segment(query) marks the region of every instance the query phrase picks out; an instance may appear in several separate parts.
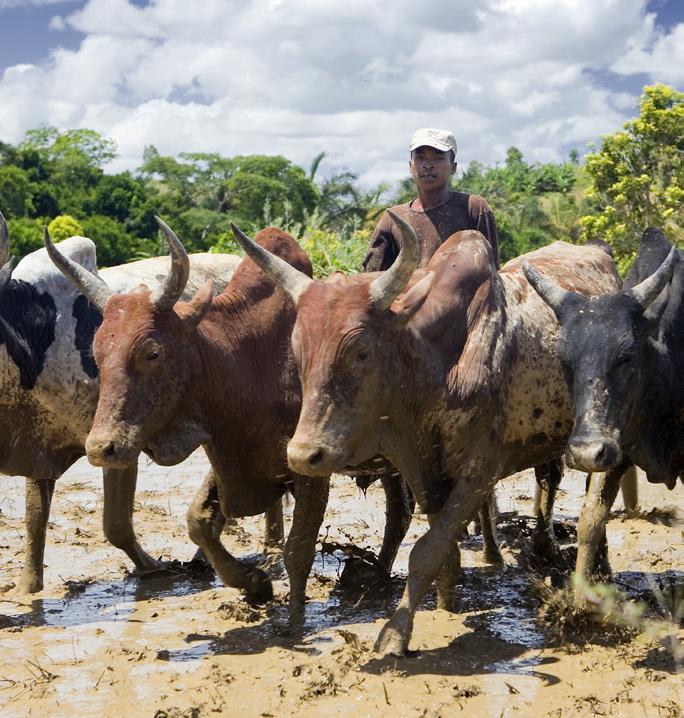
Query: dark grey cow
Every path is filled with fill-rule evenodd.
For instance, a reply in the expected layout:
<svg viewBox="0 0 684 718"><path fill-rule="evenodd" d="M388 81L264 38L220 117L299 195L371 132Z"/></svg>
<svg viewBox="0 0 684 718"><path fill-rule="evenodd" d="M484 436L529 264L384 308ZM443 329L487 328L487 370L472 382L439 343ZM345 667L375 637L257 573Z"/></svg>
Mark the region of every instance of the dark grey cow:
<svg viewBox="0 0 684 718"><path fill-rule="evenodd" d="M0 214L0 400L0 473L26 476L26 557L18 588L29 593L43 588L43 559L47 524L55 480L75 461L85 453L84 445L97 405L99 380L91 349L93 337L102 317L54 266L43 248L29 255L14 268L9 258L9 233L4 217ZM159 565L141 547L136 539L131 520L138 464L134 463L125 468L104 470L104 534L111 543L125 551L140 571ZM168 274L169 257L161 257L103 270L99 273L116 292L127 291L143 283L159 288ZM212 279L220 292L241 259L231 255L196 255L191 258L191 277L187 291L189 296L208 279ZM96 273L95 247L91 239L73 237L60 243L61 252Z"/></svg>
<svg viewBox="0 0 684 718"><path fill-rule="evenodd" d="M621 291L591 298L563 289L541 269L525 266L526 277L555 313L561 327L559 351L572 396L574 421L566 452L569 465L586 471L601 472L592 477L579 522L577 572L586 577L609 573L605 533L607 516L617 493L620 475L632 464L642 467L650 482L663 483L672 489L684 470L684 439L682 417L684 406L684 308L682 304L682 286L684 271L680 252L669 243L660 230L649 228L643 235L634 265Z"/></svg>

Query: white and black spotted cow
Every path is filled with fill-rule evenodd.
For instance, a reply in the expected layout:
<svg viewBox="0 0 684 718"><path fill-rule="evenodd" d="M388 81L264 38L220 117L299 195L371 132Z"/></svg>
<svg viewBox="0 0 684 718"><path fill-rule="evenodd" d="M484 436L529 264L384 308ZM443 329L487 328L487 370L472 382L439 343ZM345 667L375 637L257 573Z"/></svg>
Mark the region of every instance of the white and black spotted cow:
<svg viewBox="0 0 684 718"><path fill-rule="evenodd" d="M98 398L98 372L91 353L92 338L102 319L99 314L50 261L44 248L23 258L15 268L9 258L9 233L4 217L0 215L0 473L26 476L26 556L18 589L29 592L39 591L43 585L43 558L47 524L55 480L84 453L84 443L90 429ZM139 545L132 526L132 513L137 471L137 464L126 469L104 469L104 534L111 543L125 551L139 571L154 568L157 564ZM128 291L143 283L162 292L162 283L169 273L170 257L158 257L102 270L100 275L114 293ZM190 276L185 294L190 297L208 279L213 279L215 291L221 292L241 258L231 255L198 254L191 257ZM97 272L95 247L91 239L73 236L59 244L61 252L93 272Z"/></svg>

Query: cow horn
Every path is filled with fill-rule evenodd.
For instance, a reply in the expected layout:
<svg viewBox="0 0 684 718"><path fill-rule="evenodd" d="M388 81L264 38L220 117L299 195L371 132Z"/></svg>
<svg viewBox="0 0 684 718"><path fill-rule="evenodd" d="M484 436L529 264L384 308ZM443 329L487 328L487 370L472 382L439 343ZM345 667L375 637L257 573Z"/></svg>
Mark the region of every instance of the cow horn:
<svg viewBox="0 0 684 718"><path fill-rule="evenodd" d="M11 279L16 262L16 259L17 258L13 257L3 265L0 271L0 296Z"/></svg>
<svg viewBox="0 0 684 718"><path fill-rule="evenodd" d="M167 224L157 216L155 218L166 238L171 256L171 268L163 284L155 290L151 297L152 301L159 310L165 312L170 311L180 298L188 281L190 265L188 255L179 239Z"/></svg>
<svg viewBox="0 0 684 718"><path fill-rule="evenodd" d="M10 247L9 242L9 232L7 223L2 213L0 211L0 267L4 266L8 259Z"/></svg>
<svg viewBox="0 0 684 718"><path fill-rule="evenodd" d="M101 278L93 274L84 267L62 254L53 243L46 226L44 233L44 243L48 254L55 265L82 293L90 303L103 313L106 302L112 296L113 292Z"/></svg>
<svg viewBox="0 0 684 718"><path fill-rule="evenodd" d="M650 276L635 286L627 292L639 303L642 309L646 309L657 297L670 280L675 266L678 260L678 250L674 245L668 255L657 270Z"/></svg>
<svg viewBox="0 0 684 718"><path fill-rule="evenodd" d="M413 228L404 220L392 211L387 209L388 214L399 227L403 238L402 247L398 257L391 267L371 283L369 290L373 305L381 311L388 309L394 301L405 288L414 272L419 267L419 243Z"/></svg>
<svg viewBox="0 0 684 718"><path fill-rule="evenodd" d="M270 252L253 241L232 222L229 223L236 239L240 245L256 264L279 286L288 293L296 305L303 291L308 288L313 281L310 277L300 271L281 258Z"/></svg>
<svg viewBox="0 0 684 718"><path fill-rule="evenodd" d="M522 260L522 265L523 271L528 281L546 304L557 314L563 302L573 293L562 288L556 283L540 273L526 260Z"/></svg>

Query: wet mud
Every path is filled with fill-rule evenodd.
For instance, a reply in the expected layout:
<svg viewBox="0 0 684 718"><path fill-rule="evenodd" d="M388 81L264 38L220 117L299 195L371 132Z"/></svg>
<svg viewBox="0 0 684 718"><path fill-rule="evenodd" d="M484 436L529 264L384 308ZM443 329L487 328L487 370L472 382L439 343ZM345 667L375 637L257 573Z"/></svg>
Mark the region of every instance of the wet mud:
<svg viewBox="0 0 684 718"><path fill-rule="evenodd" d="M347 477L335 476L314 568L307 589L305 637L294 640L287 631L287 583L277 556L264 559L274 580L277 599L265 607L252 607L209 574L185 569L195 551L185 529L185 511L208 466L200 451L179 467L163 468L145 462L141 467L135 513L136 532L146 549L170 563L165 571L145 577L134 576L124 555L104 542L100 526L102 494L97 470L81 460L57 483L46 552L45 590L31 597L17 595L11 585L18 578L23 558L23 480L3 478L0 493L0 716L19 716L305 716L593 716L679 716L684 695L684 678L668 647L636 636L617 641L590 640L557 644L538 620L541 587L558 580L553 571L533 575L526 560L534 489L531 471L499 484L498 497L503 519L499 529L506 566L498 569L482 563L480 536L469 536L463 541L458 613L436 610L434 593L428 594L417 614L409 659L377 658L372 643L402 593L409 549L428 526L423 517L415 516L390 579L375 586L340 587L340 574L349 555L379 550L384 522L384 495L379 485L372 485L364 496ZM651 615L662 615L662 589L682 590L684 549L681 524L656 521L664 506L679 503L681 494L640 482L642 513L636 518L626 518L619 502L607 529L616 585L633 598L647 601ZM570 560L585 477L568 471L557 502L557 535ZM261 561L262 520L253 517L227 528L223 540L235 554ZM286 529L292 511L286 505Z"/></svg>

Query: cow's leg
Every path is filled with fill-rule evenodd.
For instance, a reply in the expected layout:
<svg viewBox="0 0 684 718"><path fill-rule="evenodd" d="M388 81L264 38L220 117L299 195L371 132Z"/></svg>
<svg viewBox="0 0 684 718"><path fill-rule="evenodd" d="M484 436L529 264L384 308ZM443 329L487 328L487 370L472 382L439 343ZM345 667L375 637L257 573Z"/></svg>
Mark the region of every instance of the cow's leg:
<svg viewBox="0 0 684 718"><path fill-rule="evenodd" d="M485 562L493 565L500 566L504 564L504 560L497 543L497 535L496 524L498 511L496 503L496 496L493 488L480 508L478 513L479 517L483 540L483 557Z"/></svg>
<svg viewBox="0 0 684 718"><path fill-rule="evenodd" d="M114 546L124 551L133 562L137 570L142 573L156 570L161 566L161 562L157 561L147 554L139 544L133 528L132 518L137 476L137 465L134 464L124 469L103 468L103 477L104 498L103 507L103 531L106 539Z"/></svg>
<svg viewBox="0 0 684 718"><path fill-rule="evenodd" d="M209 522L210 529L215 539L218 540L224 528L227 524L234 525L238 525L235 519L226 520L221 510L215 476L213 469L210 469L205 478L201 489L206 497L205 509L202 515L203 519ZM190 563L204 571L206 569L213 571L211 564L201 548L198 548ZM190 510L187 515L188 526L190 520L189 516Z"/></svg>
<svg viewBox="0 0 684 718"><path fill-rule="evenodd" d="M34 480L27 477L25 491L25 521L26 531L25 560L18 586L18 591L26 593L34 593L43 589L43 565L47 526L55 484L55 480Z"/></svg>
<svg viewBox="0 0 684 718"><path fill-rule="evenodd" d="M632 465L625 472L621 478L620 485L624 505L627 512L636 512L639 506L638 501L638 496L637 473L636 466Z"/></svg>
<svg viewBox="0 0 684 718"><path fill-rule="evenodd" d="M384 626L376 642L375 649L383 654L404 655L407 650L412 630L414 614L420 601L431 584L438 576L447 559L453 551L454 544L491 490L493 483L459 478L454 484L441 511L432 518L429 530L414 545L409 558L409 571L405 589L399 605L392 617ZM448 594L450 589L443 585Z"/></svg>
<svg viewBox="0 0 684 718"><path fill-rule="evenodd" d="M535 502L535 513L536 521L532 537L532 542L535 554L549 561L556 559L561 552L555 536L553 526L553 511L557 490L562 478L563 470L563 461L559 459L554 461L534 467L536 481Z"/></svg>
<svg viewBox="0 0 684 718"><path fill-rule="evenodd" d="M606 524L609 512L616 497L620 484L620 477L629 464L625 463L605 473L596 473L592 474L579 519L577 532L578 540L578 548L576 569L577 575L590 580L597 572L599 557L604 564L602 572L606 571L610 572L607 555Z"/></svg>
<svg viewBox="0 0 684 718"><path fill-rule="evenodd" d="M459 576L461 567L461 560L459 544L457 538L453 543L435 579L435 584L437 595L437 608L449 611L456 611L456 582ZM439 514L430 514L427 517L431 528L438 520Z"/></svg>
<svg viewBox="0 0 684 718"><path fill-rule="evenodd" d="M220 495L213 472L209 472L187 511L187 524L191 540L198 545L210 562L224 585L244 590L247 600L254 603L260 603L270 600L273 594L271 581L263 570L249 564L240 562L227 551L220 541L220 527L217 534L217 511L223 516L229 512L227 506L223 506L223 499Z"/></svg>
<svg viewBox="0 0 684 718"><path fill-rule="evenodd" d="M385 494L386 505L385 510L386 517L382 545L378 557L378 562L386 569L389 574L401 544L408 530L415 507L415 499L403 478L399 475L382 475L381 481Z"/></svg>
<svg viewBox="0 0 684 718"><path fill-rule="evenodd" d="M364 487L379 478L385 494L385 524L382 545L376 563L356 557L349 558L345 562L340 582L344 586L364 589L371 585L386 582L390 575L391 569L401 544L408 530L415 507L415 498L400 474L398 472L391 474L379 474L369 481L369 477L365 476Z"/></svg>
<svg viewBox="0 0 684 718"><path fill-rule="evenodd" d="M290 614L290 625L293 630L298 630L303 626L306 583L314 560L317 540L327 504L329 489L329 479L296 476L293 483L293 489L295 500L292 523L284 549L283 557L290 584L289 606Z"/></svg>
<svg viewBox="0 0 684 718"><path fill-rule="evenodd" d="M284 537L283 508L282 499L280 499L265 513L264 540L264 547L266 551L280 550L283 545Z"/></svg>

